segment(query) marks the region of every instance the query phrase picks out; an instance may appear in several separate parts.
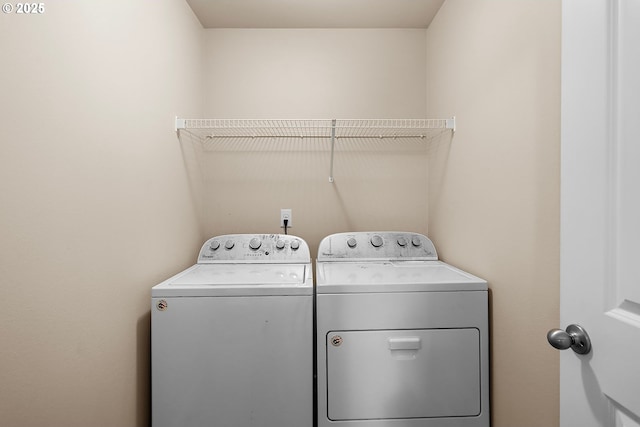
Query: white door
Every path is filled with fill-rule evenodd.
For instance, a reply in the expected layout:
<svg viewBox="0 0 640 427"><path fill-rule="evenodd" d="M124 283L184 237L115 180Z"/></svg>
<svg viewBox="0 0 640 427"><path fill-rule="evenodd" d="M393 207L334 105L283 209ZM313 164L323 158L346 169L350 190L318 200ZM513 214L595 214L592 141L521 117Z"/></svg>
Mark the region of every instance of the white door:
<svg viewBox="0 0 640 427"><path fill-rule="evenodd" d="M561 327L579 323L591 337L592 349L589 354L579 355L570 350L561 352L561 427L623 426L628 427L640 425L640 0L564 0L563 4L562 97L561 254Z"/></svg>

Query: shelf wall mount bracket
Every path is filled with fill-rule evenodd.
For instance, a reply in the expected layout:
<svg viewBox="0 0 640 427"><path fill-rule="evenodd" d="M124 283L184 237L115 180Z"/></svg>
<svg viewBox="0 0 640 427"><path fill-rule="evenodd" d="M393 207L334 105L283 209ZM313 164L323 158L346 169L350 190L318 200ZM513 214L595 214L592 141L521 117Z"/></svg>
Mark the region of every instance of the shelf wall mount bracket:
<svg viewBox="0 0 640 427"><path fill-rule="evenodd" d="M174 129L177 134L181 129L186 129L186 119L182 119L177 116L175 118L175 124Z"/></svg>
<svg viewBox="0 0 640 427"><path fill-rule="evenodd" d="M452 118L448 119L446 119L446 129L451 129L454 134L456 130L456 118L454 115Z"/></svg>

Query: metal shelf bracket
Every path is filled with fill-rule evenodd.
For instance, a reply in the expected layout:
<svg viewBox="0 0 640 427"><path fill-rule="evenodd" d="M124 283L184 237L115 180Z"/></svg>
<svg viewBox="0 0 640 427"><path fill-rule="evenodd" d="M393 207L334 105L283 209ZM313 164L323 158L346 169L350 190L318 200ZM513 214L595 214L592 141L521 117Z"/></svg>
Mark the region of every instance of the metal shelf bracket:
<svg viewBox="0 0 640 427"><path fill-rule="evenodd" d="M182 119L177 116L175 118L175 125L174 130L178 133L180 129L186 129L186 119Z"/></svg>
<svg viewBox="0 0 640 427"><path fill-rule="evenodd" d="M455 134L456 128L456 118L454 115L452 118L448 119L446 119L446 128L449 129L451 129Z"/></svg>
<svg viewBox="0 0 640 427"><path fill-rule="evenodd" d="M333 172L334 158L334 150L336 135L336 119L332 119L331 134L331 154L330 163L329 182L332 183L334 182Z"/></svg>

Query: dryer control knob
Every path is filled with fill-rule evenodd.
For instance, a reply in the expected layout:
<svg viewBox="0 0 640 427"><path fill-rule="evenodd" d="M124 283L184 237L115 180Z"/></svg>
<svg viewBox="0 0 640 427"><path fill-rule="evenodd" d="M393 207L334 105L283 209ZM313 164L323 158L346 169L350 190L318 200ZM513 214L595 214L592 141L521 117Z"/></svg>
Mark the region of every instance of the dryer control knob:
<svg viewBox="0 0 640 427"><path fill-rule="evenodd" d="M233 241L231 240L227 240L225 244L225 248L228 250L232 249L234 246L235 245Z"/></svg>
<svg viewBox="0 0 640 427"><path fill-rule="evenodd" d="M296 250L299 249L300 245L300 244L299 240L293 240L290 245L292 250Z"/></svg>
<svg viewBox="0 0 640 427"><path fill-rule="evenodd" d="M351 248L355 248L357 244L357 243L356 239L352 237L347 240L347 245Z"/></svg>
<svg viewBox="0 0 640 427"><path fill-rule="evenodd" d="M415 236L412 239L412 245L416 247L420 247L422 244L422 243L419 237Z"/></svg>
<svg viewBox="0 0 640 427"><path fill-rule="evenodd" d="M383 245L383 241L382 237L378 235L374 235L371 239L371 244L375 247L380 247Z"/></svg>
<svg viewBox="0 0 640 427"><path fill-rule="evenodd" d="M256 250L260 248L262 243L260 239L258 238L252 238L249 243L249 247L253 250Z"/></svg>
<svg viewBox="0 0 640 427"><path fill-rule="evenodd" d="M210 243L210 249L214 251L220 248L220 242L216 241L214 241Z"/></svg>
<svg viewBox="0 0 640 427"><path fill-rule="evenodd" d="M397 244L402 247L405 247L407 244L407 240L403 237L401 237L397 239Z"/></svg>
<svg viewBox="0 0 640 427"><path fill-rule="evenodd" d="M279 239L276 243L276 247L278 250L282 250L285 246L285 242L283 240Z"/></svg>

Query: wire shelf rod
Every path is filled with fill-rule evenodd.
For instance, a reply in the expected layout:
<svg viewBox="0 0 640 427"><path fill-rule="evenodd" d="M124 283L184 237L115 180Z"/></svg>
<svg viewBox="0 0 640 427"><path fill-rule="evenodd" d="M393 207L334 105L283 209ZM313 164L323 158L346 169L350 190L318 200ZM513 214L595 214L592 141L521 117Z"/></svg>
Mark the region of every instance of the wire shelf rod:
<svg viewBox="0 0 640 427"><path fill-rule="evenodd" d="M209 134L204 136L207 140L218 139L305 139L309 140L320 139L332 139L334 137L330 135L311 136L305 135L254 135L256 134L248 135L225 135L221 134L217 135L213 135ZM378 139L423 139L428 136L425 134L416 134L384 135L359 135L335 136L336 140L357 139L369 139L373 140Z"/></svg>

